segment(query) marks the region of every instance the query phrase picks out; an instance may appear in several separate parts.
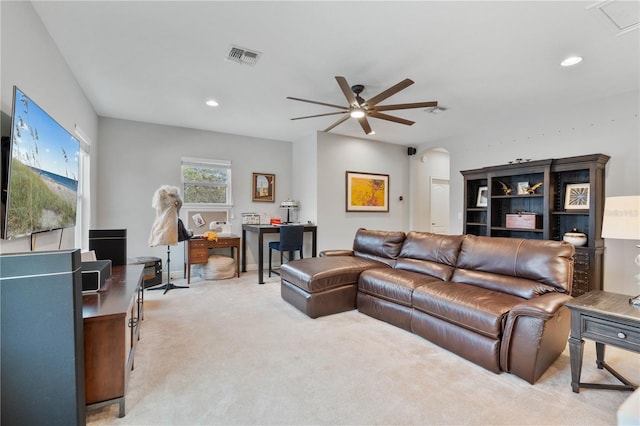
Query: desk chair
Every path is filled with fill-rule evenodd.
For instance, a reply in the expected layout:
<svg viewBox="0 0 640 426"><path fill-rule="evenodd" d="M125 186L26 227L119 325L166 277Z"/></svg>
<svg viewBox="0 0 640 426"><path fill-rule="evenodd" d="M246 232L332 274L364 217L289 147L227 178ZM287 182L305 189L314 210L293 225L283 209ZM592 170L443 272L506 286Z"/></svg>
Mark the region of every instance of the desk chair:
<svg viewBox="0 0 640 426"><path fill-rule="evenodd" d="M285 225L280 227L280 241L269 242L269 278L272 272L278 275L280 275L278 271L272 268L272 250L280 251L280 264L283 264L283 253L288 251L289 255L288 260L292 260L294 257L294 252L299 250L301 260L303 257L303 241L304 225Z"/></svg>

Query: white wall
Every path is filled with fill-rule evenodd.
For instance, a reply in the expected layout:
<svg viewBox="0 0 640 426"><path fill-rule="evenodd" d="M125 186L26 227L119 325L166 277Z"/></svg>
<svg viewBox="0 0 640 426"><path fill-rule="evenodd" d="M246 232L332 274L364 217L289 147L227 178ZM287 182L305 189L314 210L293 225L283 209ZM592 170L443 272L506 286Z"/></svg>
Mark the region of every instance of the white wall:
<svg viewBox="0 0 640 426"><path fill-rule="evenodd" d="M316 134L312 134L305 139L292 144L292 199L298 201L300 206L298 213L298 220L303 223L311 222L317 224L318 216L318 188L317 138ZM311 244L310 237L307 232L305 235L305 242L304 253L311 253Z"/></svg>
<svg viewBox="0 0 640 426"><path fill-rule="evenodd" d="M405 146L385 143L327 133L318 132L317 136L318 226L318 249L351 248L353 244L353 238L358 228L362 227L370 229L391 230L408 230L409 222L409 159ZM367 172L385 174L389 174L389 212L365 213L345 211L346 196L345 181L346 171ZM399 201L399 196L403 196L404 201Z"/></svg>
<svg viewBox="0 0 640 426"><path fill-rule="evenodd" d="M99 137L100 141L97 198L99 207L96 229L127 228L127 257L156 256L166 262L166 247L148 247L149 234L155 217L155 211L151 205L153 194L161 185L181 186L181 157L227 160L232 161L232 180L235 218L232 218L232 232L241 235L241 212L267 213L274 217L280 217L279 202L292 195L292 180L291 176L292 152L291 143L220 133L107 118L99 118ZM271 173L276 175L275 203L251 202L252 172ZM172 277L181 277L184 256L183 243L172 247L171 262ZM247 269L254 269L257 256L257 241L252 233L247 237Z"/></svg>
<svg viewBox="0 0 640 426"><path fill-rule="evenodd" d="M535 115L489 123L470 134L439 141L437 145L449 150L451 162L451 206L450 221L451 233L462 233L463 179L459 171L493 165L505 164L517 158L543 159L564 157L596 153L601 153L611 156L606 168L606 196L640 194L640 144L639 95L637 91L610 97L594 103L583 105L576 105L571 110L556 110L552 105ZM640 293L640 289L633 282L633 276L639 272L632 261L636 254L635 241L606 240L604 289L609 291L631 294ZM421 149L433 147L425 144Z"/></svg>
<svg viewBox="0 0 640 426"><path fill-rule="evenodd" d="M30 3L26 1L1 1L0 6L0 108L3 113L2 135L8 135L11 125L5 121L10 120L13 91L13 85L17 86L67 130L73 134L75 125L79 126L95 145L91 147L96 149L98 118L92 106L77 83L62 56ZM38 235L35 249L40 250L57 250L61 242L61 248L74 248L74 228L69 228L62 231L55 231ZM30 237L0 241L0 252L18 252L30 250ZM97 158L92 154L91 167L95 167ZM92 211L95 211L95 200L92 200ZM95 189L95 182L92 182L92 193Z"/></svg>

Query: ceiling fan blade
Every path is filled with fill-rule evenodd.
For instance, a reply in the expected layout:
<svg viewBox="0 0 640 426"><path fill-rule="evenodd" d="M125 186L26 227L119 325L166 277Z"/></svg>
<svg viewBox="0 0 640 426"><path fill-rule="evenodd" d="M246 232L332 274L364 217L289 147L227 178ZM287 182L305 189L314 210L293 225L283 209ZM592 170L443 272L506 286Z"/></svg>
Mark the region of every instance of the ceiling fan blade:
<svg viewBox="0 0 640 426"><path fill-rule="evenodd" d="M291 97L287 97L287 99L289 99L304 102L321 105L331 107L347 110L349 109L348 107L331 104L320 102L309 100L299 98Z"/></svg>
<svg viewBox="0 0 640 426"><path fill-rule="evenodd" d="M357 119L361 126L364 132L368 135L372 133L372 130L366 118L366 116L362 117Z"/></svg>
<svg viewBox="0 0 640 426"><path fill-rule="evenodd" d="M359 106L355 96L345 78L340 76L335 76L335 78L338 84L345 96L349 103L349 105L355 106Z"/></svg>
<svg viewBox="0 0 640 426"><path fill-rule="evenodd" d="M389 105L377 106L374 109L377 111L384 111L404 109L436 107L435 106L439 105L437 101L430 101L432 102L427 102L409 103Z"/></svg>
<svg viewBox="0 0 640 426"><path fill-rule="evenodd" d="M376 111L368 111L367 114L372 117L385 120L407 125L412 125L416 122L386 114L381 113Z"/></svg>
<svg viewBox="0 0 640 426"><path fill-rule="evenodd" d="M343 114L345 114L349 111L342 111L340 112L336 112L320 114L307 116L291 118L290 120L298 120L310 118L320 117L332 115Z"/></svg>
<svg viewBox="0 0 640 426"><path fill-rule="evenodd" d="M350 118L350 115L345 115L345 116L341 118L330 126L323 130L324 132L328 132L329 131L340 124L344 122Z"/></svg>
<svg viewBox="0 0 640 426"><path fill-rule="evenodd" d="M366 101L366 105L369 107L373 107L379 102L388 98L389 97L402 90L414 83L415 82L408 78L389 88L375 96L371 98Z"/></svg>

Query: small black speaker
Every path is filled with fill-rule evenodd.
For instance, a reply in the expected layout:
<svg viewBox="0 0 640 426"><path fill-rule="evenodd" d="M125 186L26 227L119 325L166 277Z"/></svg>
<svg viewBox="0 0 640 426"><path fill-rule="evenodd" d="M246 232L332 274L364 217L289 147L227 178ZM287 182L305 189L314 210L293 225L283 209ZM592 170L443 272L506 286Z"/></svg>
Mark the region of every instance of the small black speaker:
<svg viewBox="0 0 640 426"><path fill-rule="evenodd" d="M407 154L410 156L415 155L417 151L415 147L408 147L407 150Z"/></svg>
<svg viewBox="0 0 640 426"><path fill-rule="evenodd" d="M108 259L112 261L112 266L127 264L127 229L102 229L100 230L89 230L89 250L94 250L98 260L104 260Z"/></svg>

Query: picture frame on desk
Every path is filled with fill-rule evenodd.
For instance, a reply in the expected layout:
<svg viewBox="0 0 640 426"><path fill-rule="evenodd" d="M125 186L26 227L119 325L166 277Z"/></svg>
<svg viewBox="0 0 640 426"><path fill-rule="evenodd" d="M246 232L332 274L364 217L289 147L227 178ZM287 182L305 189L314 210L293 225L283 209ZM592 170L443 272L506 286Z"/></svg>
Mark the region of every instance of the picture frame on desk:
<svg viewBox="0 0 640 426"><path fill-rule="evenodd" d="M261 173L254 173L252 175L252 201L257 202L275 202L275 188L276 178L275 174Z"/></svg>

